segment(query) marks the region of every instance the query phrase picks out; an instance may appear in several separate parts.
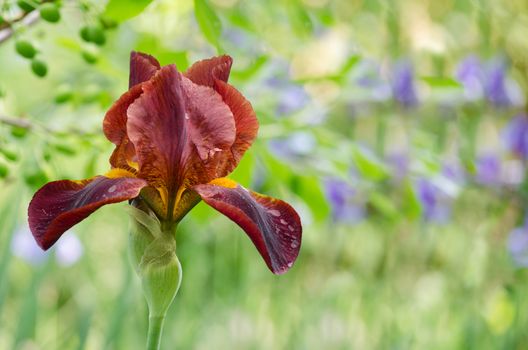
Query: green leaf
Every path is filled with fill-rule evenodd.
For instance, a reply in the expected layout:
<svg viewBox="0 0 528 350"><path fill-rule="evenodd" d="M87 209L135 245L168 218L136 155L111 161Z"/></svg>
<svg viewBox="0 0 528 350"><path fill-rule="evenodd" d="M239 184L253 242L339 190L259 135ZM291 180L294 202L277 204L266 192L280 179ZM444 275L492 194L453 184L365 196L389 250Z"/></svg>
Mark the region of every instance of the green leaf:
<svg viewBox="0 0 528 350"><path fill-rule="evenodd" d="M234 180L242 185L247 187L251 185L251 180L253 177L253 171L255 167L255 160L254 155L249 152L242 158L242 160L230 176Z"/></svg>
<svg viewBox="0 0 528 350"><path fill-rule="evenodd" d="M71 87L69 86L61 86L57 88L57 93L55 94L54 101L57 104L61 104L69 101L74 97L74 93Z"/></svg>
<svg viewBox="0 0 528 350"><path fill-rule="evenodd" d="M3 154L6 159L10 161L17 161L19 157L17 151L11 148L2 147L1 149L0 147L0 153Z"/></svg>
<svg viewBox="0 0 528 350"><path fill-rule="evenodd" d="M42 186L47 182L49 181L49 179L45 172L41 169L37 169L33 171L24 175L24 180L26 184L27 185L31 188L36 190L38 188Z"/></svg>
<svg viewBox="0 0 528 350"><path fill-rule="evenodd" d="M435 88L460 88L462 87L460 83L455 80L451 78L441 77L421 77L421 80L428 84L430 87Z"/></svg>
<svg viewBox="0 0 528 350"><path fill-rule="evenodd" d="M353 151L353 158L354 162L358 169L361 175L366 178L375 181L379 181L385 179L388 175L388 171L385 165L383 164L377 159L372 155L362 151L356 147Z"/></svg>
<svg viewBox="0 0 528 350"><path fill-rule="evenodd" d="M221 36L222 26L221 21L207 2L206 0L194 0L195 12L195 16L199 26L203 34L210 43L217 47L220 52L219 40L220 34Z"/></svg>
<svg viewBox="0 0 528 350"><path fill-rule="evenodd" d="M0 225L0 238L3 243L0 249L0 275L5 280L11 280L9 277L9 265L13 259L10 250L11 246L12 234L16 226L19 212L20 201L23 196L25 191L21 192L19 188L9 191L7 191L5 187L1 187L4 192L1 192L5 199L0 208L0 221L3 225ZM0 283L0 314L2 314L2 309L5 301L10 299L6 299L10 283Z"/></svg>
<svg viewBox="0 0 528 350"><path fill-rule="evenodd" d="M184 71L189 65L189 61L187 57L187 51L174 51L165 47L159 42L159 38L152 35L143 34L136 45L135 49L142 52L147 52L157 58L161 65L174 64L177 66L180 71Z"/></svg>
<svg viewBox="0 0 528 350"><path fill-rule="evenodd" d="M81 51L81 55L84 60L89 64L94 64L98 61L98 57L97 52L93 51L95 50L84 49Z"/></svg>
<svg viewBox="0 0 528 350"><path fill-rule="evenodd" d="M102 15L104 18L114 20L117 22L122 22L138 15L153 1L151 0L135 0L131 1L127 0L110 0L107 4L104 12Z"/></svg>
<svg viewBox="0 0 528 350"><path fill-rule="evenodd" d="M17 53L26 58L32 59L36 54L37 52L33 45L29 42L25 40L20 40L16 42L15 47Z"/></svg>
<svg viewBox="0 0 528 350"><path fill-rule="evenodd" d="M322 188L320 179L316 176L295 176L294 187L292 184L292 189L299 197L304 199L305 203L307 204L316 220L321 220L326 219L330 211L330 208L326 199Z"/></svg>
<svg viewBox="0 0 528 350"><path fill-rule="evenodd" d="M77 150L72 146L68 144L64 143L57 143L52 145L54 149L58 152L63 154L67 156L72 156L76 154L77 152Z"/></svg>
<svg viewBox="0 0 528 350"><path fill-rule="evenodd" d="M35 5L34 7L31 0L31 2L26 0L20 0L18 1L17 2L17 6L21 9L26 12L30 12L34 10L35 9Z"/></svg>
<svg viewBox="0 0 528 350"><path fill-rule="evenodd" d="M0 179L7 177L7 176L9 172L7 165L1 162L0 163Z"/></svg>
<svg viewBox="0 0 528 350"><path fill-rule="evenodd" d="M40 7L40 15L42 19L46 21L51 23L55 23L59 21L61 17L60 14L59 10L56 4L50 3L46 3Z"/></svg>
<svg viewBox="0 0 528 350"><path fill-rule="evenodd" d="M422 207L417 194L413 186L412 185L411 181L406 181L404 185L402 203L403 211L406 217L413 220L419 218L422 212Z"/></svg>
<svg viewBox="0 0 528 350"><path fill-rule="evenodd" d="M89 25L82 27L79 33L82 39L87 42L91 42L97 44L95 45L101 46L105 44L106 40L104 29L101 25L97 24L99 25Z"/></svg>
<svg viewBox="0 0 528 350"><path fill-rule="evenodd" d="M386 196L382 194L377 192L373 192L369 198L369 203L378 211L388 219L394 219L398 218L399 214L397 209L393 202Z"/></svg>
<svg viewBox="0 0 528 350"><path fill-rule="evenodd" d="M304 7L300 4L296 2L292 2L288 8L288 13L290 21L292 28L297 34L302 36L306 35L310 35L313 31L313 24L311 19L308 13Z"/></svg>
<svg viewBox="0 0 528 350"><path fill-rule="evenodd" d="M242 70L235 70L231 71L231 76L237 79L245 81L249 80L253 76L260 71L260 69L264 67L265 63L269 60L268 56L260 56L254 60L253 61L249 66Z"/></svg>
<svg viewBox="0 0 528 350"><path fill-rule="evenodd" d="M12 126L11 129L11 135L14 137L19 138L23 138L27 135L28 129L23 127L17 126Z"/></svg>
<svg viewBox="0 0 528 350"><path fill-rule="evenodd" d="M43 77L47 75L47 67L46 63L38 59L33 59L31 63L31 68L34 74L38 76L39 77Z"/></svg>

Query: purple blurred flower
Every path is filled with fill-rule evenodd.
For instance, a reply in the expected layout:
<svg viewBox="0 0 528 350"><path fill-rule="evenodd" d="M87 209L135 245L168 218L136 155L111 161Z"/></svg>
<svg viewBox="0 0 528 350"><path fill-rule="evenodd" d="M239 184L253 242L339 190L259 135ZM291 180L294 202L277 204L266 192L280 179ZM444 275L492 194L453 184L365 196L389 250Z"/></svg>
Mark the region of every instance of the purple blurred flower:
<svg viewBox="0 0 528 350"><path fill-rule="evenodd" d="M47 259L47 255L36 243L28 226L20 226L15 232L13 236L11 244L11 248L12 254L33 265L38 265L43 263Z"/></svg>
<svg viewBox="0 0 528 350"><path fill-rule="evenodd" d="M402 106L407 107L412 107L418 104L418 100L414 83L414 73L412 65L409 61L401 61L395 65L392 78L392 90L394 99L399 102Z"/></svg>
<svg viewBox="0 0 528 350"><path fill-rule="evenodd" d="M497 107L507 107L523 104L523 97L519 87L515 82L506 76L507 68L505 61L500 58L495 58L484 65L478 57L472 55L467 57L459 64L456 75L458 80L464 85L464 93L467 100L474 101L484 97L492 104Z"/></svg>
<svg viewBox="0 0 528 350"><path fill-rule="evenodd" d="M429 179L421 178L416 182L418 198L422 206L423 211L422 214L424 219L431 222L440 223L445 223L450 220L451 215L452 199L437 185Z"/></svg>
<svg viewBox="0 0 528 350"><path fill-rule="evenodd" d="M374 101L386 101L391 97L392 93L390 84L386 80L382 78L380 71L380 65L372 60L365 59L360 61L355 69L357 74L354 82L368 94L367 99Z"/></svg>
<svg viewBox="0 0 528 350"><path fill-rule="evenodd" d="M476 174L475 178L476 182L481 184L490 186L499 184L501 175L501 164L499 156L496 154L487 153L478 156L476 162Z"/></svg>
<svg viewBox="0 0 528 350"><path fill-rule="evenodd" d="M16 231L13 236L11 247L12 254L33 265L39 265L46 261L49 254L45 252L37 245L33 236L28 226L21 226ZM58 264L62 266L71 266L79 260L83 253L83 247L81 243L74 233L70 233L64 236L52 249L51 251L55 253L55 257Z"/></svg>
<svg viewBox="0 0 528 350"><path fill-rule="evenodd" d="M528 161L528 115L523 113L511 119L505 128L502 136L507 149L512 153Z"/></svg>
<svg viewBox="0 0 528 350"><path fill-rule="evenodd" d="M404 153L399 152L397 153L391 153L386 156L386 163L388 166L392 175L392 179L396 182L400 182L408 173L410 164L410 160L408 155Z"/></svg>
<svg viewBox="0 0 528 350"><path fill-rule="evenodd" d="M526 172L524 163L518 159L510 159L504 160L501 164L501 184L510 187L514 189L518 187L523 182Z"/></svg>
<svg viewBox="0 0 528 350"><path fill-rule="evenodd" d="M326 196L331 207L333 219L338 222L350 224L355 224L361 221L365 217L366 211L364 200L359 196L357 191L350 186L349 184L342 180L334 178L327 178L324 183Z"/></svg>
<svg viewBox="0 0 528 350"><path fill-rule="evenodd" d="M271 152L275 155L286 160L293 160L311 154L317 145L317 142L314 136L308 132L299 131L292 134L285 138L276 138L269 141L268 146Z"/></svg>
<svg viewBox="0 0 528 350"><path fill-rule="evenodd" d="M483 97L483 87L484 73L480 59L474 55L470 55L463 60L458 66L456 76L458 80L464 87L464 93L466 98L471 101L477 100Z"/></svg>
<svg viewBox="0 0 528 350"><path fill-rule="evenodd" d="M287 116L302 109L307 106L310 101L310 98L303 85L294 83L289 79L290 71L290 65L284 60L275 59L267 66L270 67L266 73L269 77L264 80L264 84L268 87L267 91L271 93L273 98L277 101L276 112L279 116Z"/></svg>
<svg viewBox="0 0 528 350"><path fill-rule="evenodd" d="M461 185L465 183L466 177L466 173L464 168L462 164L457 160L452 160L450 161L444 161L442 168L442 174L450 180L456 184Z"/></svg>
<svg viewBox="0 0 528 350"><path fill-rule="evenodd" d="M260 41L256 40L255 39L254 35L247 31L232 26L228 27L224 27L222 34L223 38L222 42L226 45L226 52L232 52L237 51L243 53L244 57L255 58L265 54L265 47L262 46Z"/></svg>
<svg viewBox="0 0 528 350"><path fill-rule="evenodd" d="M82 257L83 253L83 248L82 244L75 234L65 235L57 244L55 250L56 259L58 264L62 266L66 267L70 266L74 264Z"/></svg>
<svg viewBox="0 0 528 350"><path fill-rule="evenodd" d="M289 115L301 109L307 105L309 101L308 95L302 86L290 84L282 89L277 93L280 97L278 105L276 110L277 114L282 115Z"/></svg>
<svg viewBox="0 0 528 350"><path fill-rule="evenodd" d="M528 267L528 227L526 224L522 227L518 227L512 230L509 235L507 244L511 255L516 265L520 267Z"/></svg>
<svg viewBox="0 0 528 350"><path fill-rule="evenodd" d="M506 66L503 60L495 60L490 63L486 73L486 77L484 87L485 93L488 100L494 105L498 107L503 107L510 106L512 102L508 93L505 75L506 71Z"/></svg>

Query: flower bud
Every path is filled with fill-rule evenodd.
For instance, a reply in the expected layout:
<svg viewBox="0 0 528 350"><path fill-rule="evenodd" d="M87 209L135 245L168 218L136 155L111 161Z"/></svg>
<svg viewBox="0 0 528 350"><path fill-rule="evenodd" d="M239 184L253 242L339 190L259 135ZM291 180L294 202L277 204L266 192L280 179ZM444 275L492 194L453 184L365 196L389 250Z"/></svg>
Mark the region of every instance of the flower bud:
<svg viewBox="0 0 528 350"><path fill-rule="evenodd" d="M155 317L164 316L171 303L176 295L181 283L182 273L181 265L175 253L175 245L163 239L157 239L150 245L147 248L140 265L140 275L142 282L143 291L149 306L149 313L150 317Z"/></svg>
<svg viewBox="0 0 528 350"><path fill-rule="evenodd" d="M132 220L132 226L130 234L130 258L136 272L141 279L143 291L148 304L150 317L163 317L178 291L181 282L182 272L181 265L176 255L176 242L172 230L162 231L160 222L144 203L136 201L129 208Z"/></svg>

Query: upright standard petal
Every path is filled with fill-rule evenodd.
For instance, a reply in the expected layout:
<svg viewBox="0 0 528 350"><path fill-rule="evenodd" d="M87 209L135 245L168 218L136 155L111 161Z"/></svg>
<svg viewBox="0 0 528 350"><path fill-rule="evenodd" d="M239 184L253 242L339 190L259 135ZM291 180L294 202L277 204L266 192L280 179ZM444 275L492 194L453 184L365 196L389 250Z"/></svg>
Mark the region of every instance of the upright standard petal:
<svg viewBox="0 0 528 350"><path fill-rule="evenodd" d="M220 96L211 88L195 84L180 74L173 65L164 67L150 80L142 84L143 94L128 108L127 134L135 147L139 166L139 177L144 178L159 191L169 211L174 208L181 196L183 187L209 181L215 177L208 174L208 170L216 168L208 164L215 160L215 155L229 149L235 140L235 128L233 115Z"/></svg>
<svg viewBox="0 0 528 350"><path fill-rule="evenodd" d="M139 177L146 179L149 184L157 188L168 207L172 208L175 204L172 197L183 183L184 175L184 163L190 154L188 130L186 124L185 104L183 95L181 77L174 65L164 67L150 80L142 84L143 94L129 106L127 128L128 136L134 145L139 165Z"/></svg>
<svg viewBox="0 0 528 350"><path fill-rule="evenodd" d="M143 91L139 84L144 82L153 77L160 68L158 61L154 57L147 54L132 51L130 58L129 90L120 97L111 107L106 114L103 123L103 130L108 140L117 145L120 145L126 137L126 133L127 111L129 106L140 96Z"/></svg>
<svg viewBox="0 0 528 350"><path fill-rule="evenodd" d="M127 170L133 174L137 174L138 168L137 159L134 146L127 136L125 136L120 144L116 146L109 160L112 168L118 168Z"/></svg>
<svg viewBox="0 0 528 350"><path fill-rule="evenodd" d="M148 80L160 69L160 64L153 56L143 53L132 51L130 57L129 88Z"/></svg>
<svg viewBox="0 0 528 350"><path fill-rule="evenodd" d="M147 185L146 181L131 177L123 177L111 178L103 176L98 176L90 179L79 181L72 181L66 180L51 182L43 186L40 190L36 192L28 208L28 215L29 225L35 239L42 249L47 250L57 241L64 232L87 217L100 207L107 204L119 202L137 197L141 189Z"/></svg>
<svg viewBox="0 0 528 350"><path fill-rule="evenodd" d="M283 274L292 266L298 255L301 243L302 228L299 216L291 206L283 201L250 191L228 179L217 179L208 184L199 185L192 187L206 203L227 216L241 227L248 235L272 272L276 274Z"/></svg>
<svg viewBox="0 0 528 350"><path fill-rule="evenodd" d="M229 108L224 102L221 96L211 88L198 85L184 77L182 83L185 99L186 112L189 128L189 135L196 148L201 159L205 161L213 157L215 153L229 149L233 144L235 140L235 122L234 117Z"/></svg>
<svg viewBox="0 0 528 350"><path fill-rule="evenodd" d="M106 114L103 121L103 131L108 140L117 145L120 145L127 136L127 111L129 107L143 92L141 85L136 85L121 96L111 107Z"/></svg>
<svg viewBox="0 0 528 350"><path fill-rule="evenodd" d="M232 58L227 55L202 60L195 63L183 74L186 77L196 84L211 87L213 87L216 79L227 82L232 64Z"/></svg>
<svg viewBox="0 0 528 350"><path fill-rule="evenodd" d="M257 135L259 126L255 111L254 111L250 102L236 89L230 85L220 80L215 80L215 90L221 95L223 100L230 109L234 117L236 133L235 141L231 148L232 156L231 161L227 163L226 168L221 176L226 176L236 168L246 150L251 146Z"/></svg>

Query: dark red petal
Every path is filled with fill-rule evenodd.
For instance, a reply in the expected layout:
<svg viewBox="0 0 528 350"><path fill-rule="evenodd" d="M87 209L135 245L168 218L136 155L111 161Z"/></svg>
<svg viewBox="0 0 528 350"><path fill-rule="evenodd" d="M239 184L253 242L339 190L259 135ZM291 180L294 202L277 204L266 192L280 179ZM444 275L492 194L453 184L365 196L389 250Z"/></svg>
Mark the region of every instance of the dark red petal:
<svg viewBox="0 0 528 350"><path fill-rule="evenodd" d="M146 179L150 184L158 189L165 204L169 203L169 196L174 196L183 182L183 165L190 152L188 131L186 125L184 100L181 83L182 78L173 65L163 67L151 80L141 85L144 91L142 95L129 107L127 127L128 135L135 147L139 165L139 177Z"/></svg>
<svg viewBox="0 0 528 350"><path fill-rule="evenodd" d="M186 78L182 78L182 85L185 98L186 110L186 116L189 122L189 134L192 141L196 147L200 158L205 161L212 157L216 153L224 150L228 150L233 144L235 140L235 126L234 117L227 105L223 102L222 97L211 88L198 85Z"/></svg>
<svg viewBox="0 0 528 350"><path fill-rule="evenodd" d="M117 145L123 142L123 139L127 137L127 111L129 107L143 92L141 85L136 85L121 96L111 107L106 114L103 123L103 131L108 140Z"/></svg>
<svg viewBox="0 0 528 350"><path fill-rule="evenodd" d="M222 97L224 101L229 107L234 116L236 132L236 136L235 141L231 149L233 157L226 170L222 176L226 176L237 166L246 150L251 146L257 135L259 126L256 114L248 100L247 101L240 92L230 85L220 80L215 80L215 89Z"/></svg>
<svg viewBox="0 0 528 350"><path fill-rule="evenodd" d="M213 87L215 79L218 79L227 83L232 63L232 58L226 55L202 60L195 63L184 73L184 76L188 78L196 84L211 87Z"/></svg>
<svg viewBox="0 0 528 350"><path fill-rule="evenodd" d="M134 146L126 136L122 142L116 146L109 160L112 168L118 168L127 170L133 174L137 174L138 167L137 163L137 159Z"/></svg>
<svg viewBox="0 0 528 350"><path fill-rule="evenodd" d="M160 64L153 56L143 53L132 51L130 57L130 67L129 84L129 88L148 80L160 69Z"/></svg>
<svg viewBox="0 0 528 350"><path fill-rule="evenodd" d="M63 180L48 183L36 192L28 208L28 217L29 225L35 239L40 247L46 250L56 242L65 231L84 219L101 206L107 204L119 202L133 198L139 195L140 190L148 184L144 180L126 177L110 178L103 176L98 176L91 179L76 181Z"/></svg>
<svg viewBox="0 0 528 350"><path fill-rule="evenodd" d="M234 140L235 135L233 115L217 93L213 89L195 84L183 77L173 65L163 67L151 80L142 84L143 94L128 108L127 135L135 146L139 167L139 177L146 179L150 184L158 189L162 198L168 209L175 203L177 194L184 184L197 182L192 180L202 175L198 173L204 168L197 166L216 153L230 147Z"/></svg>
<svg viewBox="0 0 528 350"><path fill-rule="evenodd" d="M276 274L281 274L285 272L292 266L298 255L300 247L302 234L302 228L299 216L291 206L283 201L253 192L227 179L218 179L209 184L199 185L193 187L206 203L227 216L241 227L248 235L264 259L271 271Z"/></svg>
<svg viewBox="0 0 528 350"><path fill-rule="evenodd" d="M106 114L103 123L103 130L107 139L117 145L121 143L126 139L127 135L126 122L127 124L127 112L128 108L143 92L140 83L149 80L160 68L158 61L153 57L149 55L132 51L130 59L130 81L129 83L130 89L119 98L111 107Z"/></svg>

